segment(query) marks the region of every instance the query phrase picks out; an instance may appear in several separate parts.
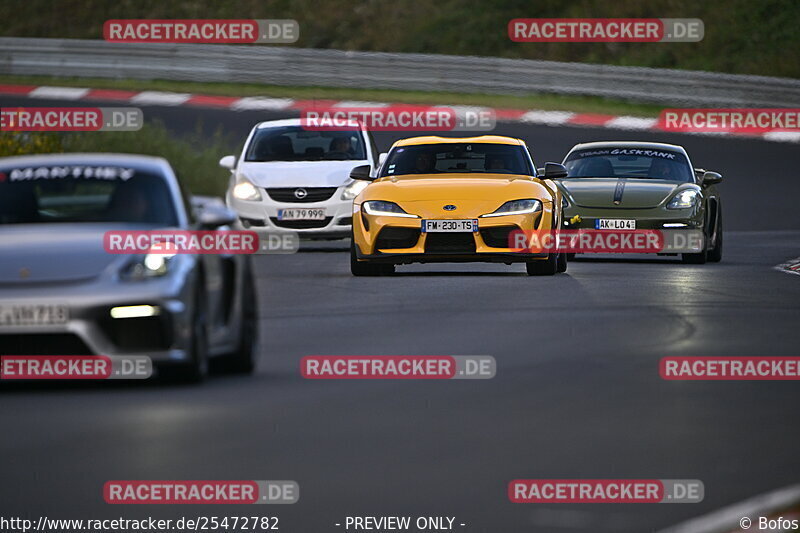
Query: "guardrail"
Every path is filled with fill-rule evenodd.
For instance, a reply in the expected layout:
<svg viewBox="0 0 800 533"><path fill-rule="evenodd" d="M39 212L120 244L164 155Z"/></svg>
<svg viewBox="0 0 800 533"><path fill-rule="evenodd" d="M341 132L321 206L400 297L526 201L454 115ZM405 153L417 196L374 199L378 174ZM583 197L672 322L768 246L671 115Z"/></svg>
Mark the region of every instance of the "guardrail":
<svg viewBox="0 0 800 533"><path fill-rule="evenodd" d="M99 40L75 40L1 37L0 42L0 74L176 80L193 81L254 83L290 86L316 86L509 94L547 93L609 97L679 106L697 106L800 107L800 80L770 77L635 67L626 67L531 60L423 54L353 52L256 45L137 44L110 43Z"/></svg>

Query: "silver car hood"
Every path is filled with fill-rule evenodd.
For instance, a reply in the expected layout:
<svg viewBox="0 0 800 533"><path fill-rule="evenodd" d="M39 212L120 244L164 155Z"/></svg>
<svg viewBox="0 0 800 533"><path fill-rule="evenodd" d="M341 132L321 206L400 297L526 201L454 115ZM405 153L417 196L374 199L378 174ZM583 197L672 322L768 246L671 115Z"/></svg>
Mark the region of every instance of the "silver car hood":
<svg viewBox="0 0 800 533"><path fill-rule="evenodd" d="M116 227L105 224L69 224L65 223L49 224L40 224L0 225L0 284L17 284L51 282L72 282L90 280L98 277L105 271L118 268L129 259L128 255L109 254L103 248L103 234L110 229L121 229L128 230L145 228L133 228L129 225Z"/></svg>

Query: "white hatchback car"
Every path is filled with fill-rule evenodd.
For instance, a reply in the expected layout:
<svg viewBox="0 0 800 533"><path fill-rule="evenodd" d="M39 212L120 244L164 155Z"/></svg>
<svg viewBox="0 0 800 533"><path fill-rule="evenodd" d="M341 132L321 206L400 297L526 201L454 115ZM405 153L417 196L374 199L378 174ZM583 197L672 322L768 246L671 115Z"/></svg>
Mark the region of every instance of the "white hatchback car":
<svg viewBox="0 0 800 533"><path fill-rule="evenodd" d="M304 129L300 118L263 122L256 125L249 134L240 157L229 155L220 159L220 166L231 170L231 177L226 196L227 205L237 213L242 227L278 233L294 232L303 237L316 238L345 238L351 234L353 199L369 182L350 179L349 172L356 166L369 165L373 172L377 169L379 156L372 136L363 126L354 122L340 131Z"/></svg>

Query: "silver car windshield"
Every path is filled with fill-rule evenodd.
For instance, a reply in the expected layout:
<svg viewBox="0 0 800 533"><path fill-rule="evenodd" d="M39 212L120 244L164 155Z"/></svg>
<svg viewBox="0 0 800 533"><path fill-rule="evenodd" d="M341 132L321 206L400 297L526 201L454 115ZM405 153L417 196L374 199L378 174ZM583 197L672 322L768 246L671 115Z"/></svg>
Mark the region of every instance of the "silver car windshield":
<svg viewBox="0 0 800 533"><path fill-rule="evenodd" d="M0 168L0 224L14 224L78 222L116 222L154 224L166 226L176 226L177 216L168 187L163 177L127 168L109 166L71 165L51 165L28 168Z"/></svg>

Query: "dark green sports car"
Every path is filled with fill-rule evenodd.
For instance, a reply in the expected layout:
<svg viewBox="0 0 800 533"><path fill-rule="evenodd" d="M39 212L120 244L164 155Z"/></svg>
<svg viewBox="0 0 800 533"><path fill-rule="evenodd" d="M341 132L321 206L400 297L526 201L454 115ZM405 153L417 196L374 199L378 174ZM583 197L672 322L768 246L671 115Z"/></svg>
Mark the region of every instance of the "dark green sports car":
<svg viewBox="0 0 800 533"><path fill-rule="evenodd" d="M715 186L722 180L721 174L693 167L688 155L682 146L659 143L610 141L579 144L571 149L562 162L568 173L557 180L564 193L564 225L565 229L654 230L669 230L672 234L685 230L701 230L704 236L704 250L698 253L682 253L682 261L689 263L719 262L722 256L722 213L720 196Z"/></svg>

